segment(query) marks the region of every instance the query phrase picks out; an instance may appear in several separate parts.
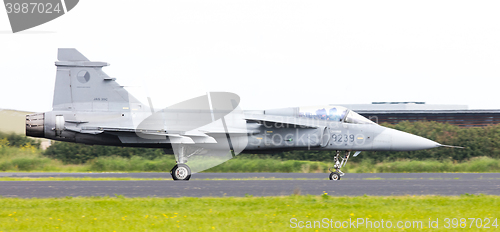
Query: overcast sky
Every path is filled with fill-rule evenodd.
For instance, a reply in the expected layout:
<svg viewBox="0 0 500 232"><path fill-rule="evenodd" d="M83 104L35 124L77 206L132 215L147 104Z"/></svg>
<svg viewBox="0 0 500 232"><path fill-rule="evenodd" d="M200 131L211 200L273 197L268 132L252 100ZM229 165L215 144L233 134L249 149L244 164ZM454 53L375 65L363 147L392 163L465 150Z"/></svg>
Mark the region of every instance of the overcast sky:
<svg viewBox="0 0 500 232"><path fill-rule="evenodd" d="M164 1L118 1L82 0L73 10L49 23L13 35L6 12L0 9L0 108L33 111L51 111L56 68L57 48L76 48L90 60L107 62L112 65L103 69L109 76L117 78L117 82L125 86L134 86L134 93L140 97L151 96L155 107L163 107L201 95L208 91L229 91L240 95L242 109L259 109L328 104L368 104L375 101L423 101L429 104L452 104L467 105L472 109L500 109L500 24L500 1L274 1L270 0L256 1Z"/></svg>

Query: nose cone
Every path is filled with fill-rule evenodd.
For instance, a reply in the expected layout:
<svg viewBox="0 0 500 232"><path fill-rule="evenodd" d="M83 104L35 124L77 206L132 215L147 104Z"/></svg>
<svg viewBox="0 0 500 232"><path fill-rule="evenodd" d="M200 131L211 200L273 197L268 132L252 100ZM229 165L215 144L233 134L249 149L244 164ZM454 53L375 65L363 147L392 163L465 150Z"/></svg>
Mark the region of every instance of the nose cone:
<svg viewBox="0 0 500 232"><path fill-rule="evenodd" d="M374 143L377 147L381 148L385 146L387 150L394 151L410 151L427 149L434 148L441 146L440 144L431 140L415 135L393 129L387 128L386 130L382 131L379 135L375 137Z"/></svg>

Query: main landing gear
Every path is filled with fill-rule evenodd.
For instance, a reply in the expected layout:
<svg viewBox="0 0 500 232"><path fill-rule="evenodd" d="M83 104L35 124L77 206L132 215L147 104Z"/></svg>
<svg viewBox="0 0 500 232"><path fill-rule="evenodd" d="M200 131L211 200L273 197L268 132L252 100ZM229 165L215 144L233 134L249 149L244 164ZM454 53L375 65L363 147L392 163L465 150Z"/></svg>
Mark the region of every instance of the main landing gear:
<svg viewBox="0 0 500 232"><path fill-rule="evenodd" d="M337 151L337 153L335 157L334 158L334 167L335 171L332 171L332 168L328 168L331 173L330 172L329 179L335 181L342 179L340 178L345 175L340 169L342 167L344 167L348 160L350 156L350 151L347 151L344 157L341 157L340 155L340 151ZM341 162L340 160L341 158Z"/></svg>
<svg viewBox="0 0 500 232"><path fill-rule="evenodd" d="M204 152L205 149L201 148L194 149L190 149L189 150L187 146L179 146L178 149L179 153L175 154L177 164L172 168L170 172L172 176L173 180L182 180L186 181L190 179L192 172L191 173L191 168L186 164L188 160L188 158L194 155L198 155Z"/></svg>
<svg viewBox="0 0 500 232"><path fill-rule="evenodd" d="M182 163L176 165L172 168L171 173L173 180L189 180L191 176L191 170L188 165Z"/></svg>

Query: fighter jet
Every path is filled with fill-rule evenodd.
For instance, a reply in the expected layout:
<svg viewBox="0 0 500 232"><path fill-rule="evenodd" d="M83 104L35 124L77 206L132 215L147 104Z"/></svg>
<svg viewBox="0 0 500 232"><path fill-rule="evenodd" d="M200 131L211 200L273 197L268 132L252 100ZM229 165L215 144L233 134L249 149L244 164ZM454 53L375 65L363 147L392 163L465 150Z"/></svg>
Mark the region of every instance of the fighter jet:
<svg viewBox="0 0 500 232"><path fill-rule="evenodd" d="M170 170L173 180L190 180L191 174L202 171L226 161L242 153L271 153L295 150L335 151L334 167L330 169L329 180L340 180L344 173L340 170L347 163L352 151L355 158L361 151L412 151L446 146L425 138L381 126L345 107L332 105L287 108L279 109L244 111L239 108L240 99L235 93L221 92L210 92L205 95L184 101L164 109L154 109L150 99L144 104L131 95L126 89L101 70L109 63L91 61L74 48L59 48L58 59L55 63L57 69L52 111L26 115L26 135L62 141L95 145L103 145L131 147L162 148L168 154L174 153L177 164Z"/></svg>

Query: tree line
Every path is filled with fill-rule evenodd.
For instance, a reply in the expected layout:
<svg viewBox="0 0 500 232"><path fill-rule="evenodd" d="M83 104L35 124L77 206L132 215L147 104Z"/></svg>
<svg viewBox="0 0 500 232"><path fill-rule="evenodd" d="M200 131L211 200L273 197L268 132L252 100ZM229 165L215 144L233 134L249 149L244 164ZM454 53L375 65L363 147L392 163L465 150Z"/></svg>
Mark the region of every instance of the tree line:
<svg viewBox="0 0 500 232"><path fill-rule="evenodd" d="M404 121L394 125L388 124L382 124L384 126L413 134L424 137L442 144L464 147L464 149L442 147L438 148L417 151L399 152L382 151L372 152L362 152L358 157L371 159L378 162L383 161L391 161L404 159L421 160L431 159L440 160L449 160L462 161L471 159L471 158L484 156L494 158L500 158L500 125L492 125L484 127L459 127L454 125L428 121L424 121L412 122ZM304 151L291 151L278 154L282 159L288 159L324 161L332 161L336 152L328 152L322 151L318 152ZM362 159L352 159L353 163Z"/></svg>
<svg viewBox="0 0 500 232"><path fill-rule="evenodd" d="M450 148L436 148L427 150L403 152L387 152L383 151L375 152L363 152L356 158L352 158L350 162L357 162L367 158L377 162L384 161L391 161L404 159L421 160L431 159L440 160L447 160L464 161L476 157L484 156L494 158L500 158L500 125L493 125L485 127L470 127L466 128L453 125L434 122L412 122L404 121L395 125L385 124L384 126L424 137L442 144L465 147L464 149ZM165 155L161 149L118 147L93 145L95 146L63 142L54 142L51 146L42 153L46 156L63 161L64 163L77 164L84 163L97 157L116 156L128 158L135 156L151 159ZM244 154L238 156L240 157L253 158L274 158L284 160L298 160L327 161L331 162L336 153L333 151L309 151L292 151L266 155L262 154L255 155L251 154ZM10 134L5 134L0 132L0 145L6 143L10 146L22 147L29 143L34 146L39 146L39 142L35 140L22 135Z"/></svg>

